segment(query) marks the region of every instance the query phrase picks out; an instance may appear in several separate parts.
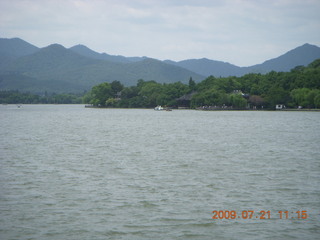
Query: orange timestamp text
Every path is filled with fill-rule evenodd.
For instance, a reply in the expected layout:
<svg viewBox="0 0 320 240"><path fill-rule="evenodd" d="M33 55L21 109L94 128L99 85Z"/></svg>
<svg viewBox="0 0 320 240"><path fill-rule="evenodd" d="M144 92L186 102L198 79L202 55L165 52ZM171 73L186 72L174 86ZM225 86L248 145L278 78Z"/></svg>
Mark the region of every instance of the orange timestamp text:
<svg viewBox="0 0 320 240"><path fill-rule="evenodd" d="M300 211L302 210L296 211L280 211L274 212L262 210L261 211L247 210L240 211L230 210L232 211L226 210L216 210L212 211L213 214L212 219L269 219L273 218L284 219L307 219L308 217L307 211Z"/></svg>

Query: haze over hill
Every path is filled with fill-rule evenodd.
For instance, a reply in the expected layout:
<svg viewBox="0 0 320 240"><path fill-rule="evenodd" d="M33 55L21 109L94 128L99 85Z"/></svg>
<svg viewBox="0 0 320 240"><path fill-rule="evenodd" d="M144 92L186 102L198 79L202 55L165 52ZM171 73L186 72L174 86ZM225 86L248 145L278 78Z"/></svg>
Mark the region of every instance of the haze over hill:
<svg viewBox="0 0 320 240"><path fill-rule="evenodd" d="M144 79L145 81L154 80L160 83L168 83L180 81L186 84L190 78L198 82L210 75L217 77L240 76L250 72L261 73L265 73L273 70L278 71L288 71L298 65L307 65L316 59L320 58L320 48L316 46L308 44L298 47L278 57L250 67L240 67L220 61L212 60L204 58L200 59L192 59L176 62L170 60L162 61L145 57L134 57L116 56L103 53L98 53L82 45L77 45L68 49L58 44L53 44L44 48L39 48L18 38L12 39L0 39L0 89L5 90L17 90L35 92L79 92L90 89L93 86L102 82L111 82L115 80L122 82L125 86L135 85L138 79Z"/></svg>

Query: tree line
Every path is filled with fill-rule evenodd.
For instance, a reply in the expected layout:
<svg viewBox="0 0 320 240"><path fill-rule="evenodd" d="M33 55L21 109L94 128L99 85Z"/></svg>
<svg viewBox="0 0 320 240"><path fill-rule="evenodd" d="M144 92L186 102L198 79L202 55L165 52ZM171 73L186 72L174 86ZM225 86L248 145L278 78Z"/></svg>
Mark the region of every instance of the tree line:
<svg viewBox="0 0 320 240"><path fill-rule="evenodd" d="M56 93L49 94L46 92L42 95L26 92L27 93L16 91L18 90L2 90L4 91L0 91L0 103L3 104L81 104L82 102L83 94L54 94Z"/></svg>
<svg viewBox="0 0 320 240"><path fill-rule="evenodd" d="M320 58L307 66L297 66L289 72L277 72L273 71L266 74L253 73L247 74L241 77L229 77L219 78L211 76L196 84L190 77L188 84L184 84L180 82L160 84L155 81L145 81L141 79L137 82L136 86L124 87L119 81L107 82L94 86L91 91L86 94L83 99L84 103L88 103L95 106L104 107L137 108L148 108L160 105L171 107L176 107L187 104L187 107L193 108L204 107L231 108L238 109L255 108L274 109L276 104L283 104L290 108L302 107L305 108L320 108Z"/></svg>
<svg viewBox="0 0 320 240"><path fill-rule="evenodd" d="M0 91L0 103L30 103L34 104L39 103L64 104L84 103L99 107L138 108L152 108L158 105L170 107L177 107L181 106L193 108L229 108L238 109L255 108L274 109L276 104L283 104L290 108L320 108L320 58L307 66L298 66L294 68L289 72L277 72L273 71L266 74L253 73L247 74L241 77L230 77L218 78L211 75L197 84L191 77L186 85L180 82L170 83L158 83L155 81L146 81L142 79L138 80L135 86L126 87L119 81L105 82L95 86L88 92L84 94L47 94L40 95L29 93L22 93L18 91Z"/></svg>

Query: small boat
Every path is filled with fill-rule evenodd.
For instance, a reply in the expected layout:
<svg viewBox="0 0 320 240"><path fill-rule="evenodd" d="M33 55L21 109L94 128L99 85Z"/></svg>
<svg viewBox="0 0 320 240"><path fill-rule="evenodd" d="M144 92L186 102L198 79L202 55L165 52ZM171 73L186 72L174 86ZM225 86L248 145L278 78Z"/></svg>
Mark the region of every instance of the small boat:
<svg viewBox="0 0 320 240"><path fill-rule="evenodd" d="M164 110L164 108L160 105L158 105L158 106L154 108L154 110L159 111Z"/></svg>

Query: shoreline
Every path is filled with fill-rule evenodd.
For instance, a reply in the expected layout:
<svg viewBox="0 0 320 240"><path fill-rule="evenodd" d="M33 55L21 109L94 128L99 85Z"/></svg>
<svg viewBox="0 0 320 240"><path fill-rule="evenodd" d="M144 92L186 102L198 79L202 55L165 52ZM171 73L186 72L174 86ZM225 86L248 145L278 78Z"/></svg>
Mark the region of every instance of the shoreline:
<svg viewBox="0 0 320 240"><path fill-rule="evenodd" d="M289 109L283 109L279 110L273 109L225 109L221 108L213 109L208 109L194 108L196 109L188 108L169 108L172 110L187 110L206 111L276 111L283 112L287 111L302 112L320 112L320 109L293 109L295 108ZM105 109L145 109L154 110L154 108L122 108L104 107L100 107L88 105L85 105L85 108ZM165 111L164 109L163 111Z"/></svg>
<svg viewBox="0 0 320 240"><path fill-rule="evenodd" d="M278 109L238 109L232 108L234 109L226 108L218 108L213 109L194 108L196 109L191 108L187 108L183 107L184 108L170 108L170 110L175 110L173 111L180 110L186 110L207 111L268 111L289 112L320 112L320 109L311 109L307 108L303 109L294 108ZM101 107L83 104L77 104L79 103L73 104L54 104L50 103L46 104L45 103L29 104L15 104L9 103L11 104L5 104L3 103L0 105L5 106L16 105L21 107L24 105L81 105L85 107L83 108L105 109L137 109L154 110L154 108L129 108L105 107ZM165 111L167 110L162 110Z"/></svg>

